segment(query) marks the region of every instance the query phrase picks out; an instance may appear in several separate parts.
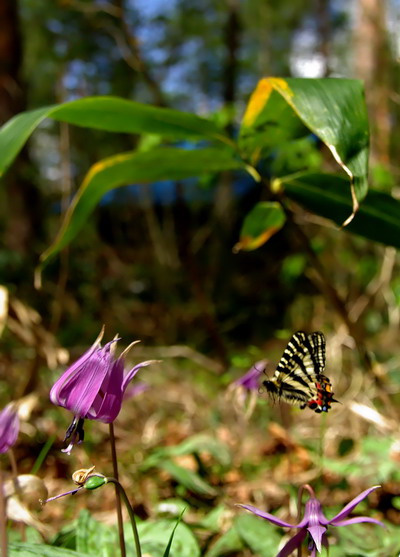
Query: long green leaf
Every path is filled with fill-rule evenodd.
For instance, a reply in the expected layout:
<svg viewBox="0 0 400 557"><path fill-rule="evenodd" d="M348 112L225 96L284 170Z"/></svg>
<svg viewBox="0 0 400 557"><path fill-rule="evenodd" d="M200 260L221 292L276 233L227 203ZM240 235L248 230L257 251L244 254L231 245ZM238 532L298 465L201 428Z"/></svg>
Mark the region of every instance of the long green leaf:
<svg viewBox="0 0 400 557"><path fill-rule="evenodd" d="M169 557L170 552L174 536L176 530L178 526L182 519L185 510L183 510L178 518L174 527L172 531L163 555L163 557Z"/></svg>
<svg viewBox="0 0 400 557"><path fill-rule="evenodd" d="M159 455L159 459L162 460L166 458L175 457L188 454L198 454L209 453L218 462L223 465L229 465L231 462L231 455L227 445L216 438L210 435L204 433L200 433L190 437L178 445L169 447L162 448L157 454Z"/></svg>
<svg viewBox="0 0 400 557"><path fill-rule="evenodd" d="M115 97L89 97L61 104L49 106L19 114L6 123L0 130L0 177L13 161L35 128L47 117L79 126L98 129L113 132L118 132L134 134L154 134L177 139L209 139L232 145L231 141L213 122L190 113L148 105Z"/></svg>
<svg viewBox="0 0 400 557"><path fill-rule="evenodd" d="M201 495L210 496L216 496L216 490L198 475L194 472L177 464L170 460L167 460L157 465L162 469L169 473L174 479L189 490Z"/></svg>
<svg viewBox="0 0 400 557"><path fill-rule="evenodd" d="M169 148L159 148L144 152L129 152L110 157L97 163L90 169L69 208L61 228L54 242L41 256L42 264L58 252L72 240L80 230L93 210L104 194L113 189L131 183L140 183L144 184L167 179L177 180L209 173L244 168L244 163L238 160L228 151L215 148L192 150Z"/></svg>
<svg viewBox="0 0 400 557"><path fill-rule="evenodd" d="M349 222L359 207L359 202L365 198L368 189L367 176L368 168L369 136L368 119L362 81L347 79L263 78L258 84L250 99L242 124L241 131L242 143L253 150L253 157L262 152L264 140L269 145L271 135L275 139L286 140L304 135L304 130L292 120L296 116L301 125L317 136L329 149L337 162L344 170L350 178L350 188L352 199L352 210L345 217Z"/></svg>
<svg viewBox="0 0 400 557"><path fill-rule="evenodd" d="M55 547L43 544L22 543L9 543L9 556L12 557L94 557L94 554L89 555L89 554L62 548L60 547Z"/></svg>
<svg viewBox="0 0 400 557"><path fill-rule="evenodd" d="M347 214L352 205L352 201L347 179L340 176L315 173L300 173L295 176L283 178L279 180L287 196L299 203L312 212L329 219L340 225ZM352 222L347 226L345 230L386 245L400 248L400 201L387 194L370 189L367 196Z"/></svg>

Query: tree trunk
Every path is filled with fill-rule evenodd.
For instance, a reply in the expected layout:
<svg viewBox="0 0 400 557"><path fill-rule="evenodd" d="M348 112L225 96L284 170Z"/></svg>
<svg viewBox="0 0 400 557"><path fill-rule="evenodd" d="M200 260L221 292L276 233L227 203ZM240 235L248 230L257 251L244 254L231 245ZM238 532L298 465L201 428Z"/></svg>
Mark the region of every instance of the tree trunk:
<svg viewBox="0 0 400 557"><path fill-rule="evenodd" d="M330 0L316 0L316 17L318 37L318 49L323 61L323 68L321 73L321 77L328 77L330 74L330 62L331 40L331 26L330 15L331 9L330 4Z"/></svg>
<svg viewBox="0 0 400 557"><path fill-rule="evenodd" d="M362 79L365 83L367 102L369 109L372 137L372 158L377 162L385 164L389 162L390 141L390 111L389 106L390 88L390 52L386 27L386 0L359 0L358 7L358 15L355 28L355 71L358 78Z"/></svg>
<svg viewBox="0 0 400 557"><path fill-rule="evenodd" d="M32 180L27 177L31 175L31 165L26 148L24 149L18 159L5 178L6 194L4 218L5 216L6 224L4 242L7 249L27 255L33 255L33 244L38 237L42 221L40 207L40 197L39 192ZM0 0L0 125L26 108L26 89L21 82L20 73L22 58L22 43L19 26L17 0Z"/></svg>

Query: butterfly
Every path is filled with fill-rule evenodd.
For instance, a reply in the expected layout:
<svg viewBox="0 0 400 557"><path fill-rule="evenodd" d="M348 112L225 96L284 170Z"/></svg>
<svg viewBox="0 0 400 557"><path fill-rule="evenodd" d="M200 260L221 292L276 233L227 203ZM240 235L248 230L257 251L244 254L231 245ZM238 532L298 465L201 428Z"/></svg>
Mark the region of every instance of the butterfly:
<svg viewBox="0 0 400 557"><path fill-rule="evenodd" d="M272 398L278 398L284 401L298 406L302 409L308 407L317 413L328 412L332 402L338 402L333 397L331 381L323 373L325 369L325 338L322 332L315 332L308 334L302 331L298 331L291 337L272 378L262 383Z"/></svg>

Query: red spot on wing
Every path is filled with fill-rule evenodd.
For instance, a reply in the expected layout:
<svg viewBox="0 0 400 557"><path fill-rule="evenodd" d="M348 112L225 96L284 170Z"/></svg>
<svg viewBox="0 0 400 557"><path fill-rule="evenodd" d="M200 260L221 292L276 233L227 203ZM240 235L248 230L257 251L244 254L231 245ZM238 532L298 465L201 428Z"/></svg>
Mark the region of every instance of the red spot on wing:
<svg viewBox="0 0 400 557"><path fill-rule="evenodd" d="M317 388L317 397L308 401L307 406L311 409L318 413L324 411L326 412L330 409L332 401L334 401L333 396L332 387L329 379L325 375L320 375L317 380L315 384Z"/></svg>

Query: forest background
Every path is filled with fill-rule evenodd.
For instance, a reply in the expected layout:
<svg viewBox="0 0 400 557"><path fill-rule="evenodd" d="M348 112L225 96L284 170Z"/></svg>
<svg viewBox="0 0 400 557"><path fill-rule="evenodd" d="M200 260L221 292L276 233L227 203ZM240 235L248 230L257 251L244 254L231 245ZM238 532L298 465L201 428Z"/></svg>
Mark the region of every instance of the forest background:
<svg viewBox="0 0 400 557"><path fill-rule="evenodd" d="M316 480L330 505L347 503L349 494L379 483L385 485L372 502L376 512L393 524L400 524L398 422L400 283L396 249L353 234L295 204L290 206L312 249L312 257L293 227L284 227L256 250L236 250L244 219L256 202L268 198L268 190L243 173L228 171L196 179L127 186L107 193L74 242L44 268L40 290L34 287L34 272L42 252L52 243L71 198L92 164L115 153L158 143L158 137L115 134L45 120L1 182L1 219L2 349L0 357L1 407L11 399L27 400L27 417L16 450L21 473L31 472L40 445L46 451L37 470L53 494L64 489L72 471L94 458L108 464L100 449L108 430L89 430L85 456L59 454L65 422L45 400L50 387L70 357L72 361L91 345L104 323L109 339L118 333L125 344L141 339L131 357L163 359L163 364L140 375L150 388L125 406L116 432L124 452L121 475L135 492L136 512L144 518L157 516L159 503L173 498L190 503L187 521L198 526L215 509L232 524L233 504L253 502L270 510L290 505L295 486ZM171 1L26 1L0 0L0 124L21 111L89 96L110 95L207 116L235 136L251 93L261 77L356 77L364 81L371 128L370 187L399 198L399 67L398 2L375 1L283 0L277 5L261 0ZM260 400L248 420L227 387L258 360L267 359L271 374L290 335L298 330L322 330L327 338L327 371L340 403L329 414L322 439L319 416ZM274 176L297 170L331 168L336 164L318 141L307 141L269 156L264 174ZM89 508L98 519L108 520L114 498L83 498L46 506L41 517L55 531L66 517L73 518L80 508ZM193 438L196 449L175 451L169 469L146 462L156 447L177 447ZM211 518L202 528L199 545L203 554L219 555L217 531ZM230 554L268 554L268 549L256 548L243 536L231 543ZM202 434L202 449L195 441ZM326 459L321 465L321 444ZM148 468L158 471L149 478Z"/></svg>

